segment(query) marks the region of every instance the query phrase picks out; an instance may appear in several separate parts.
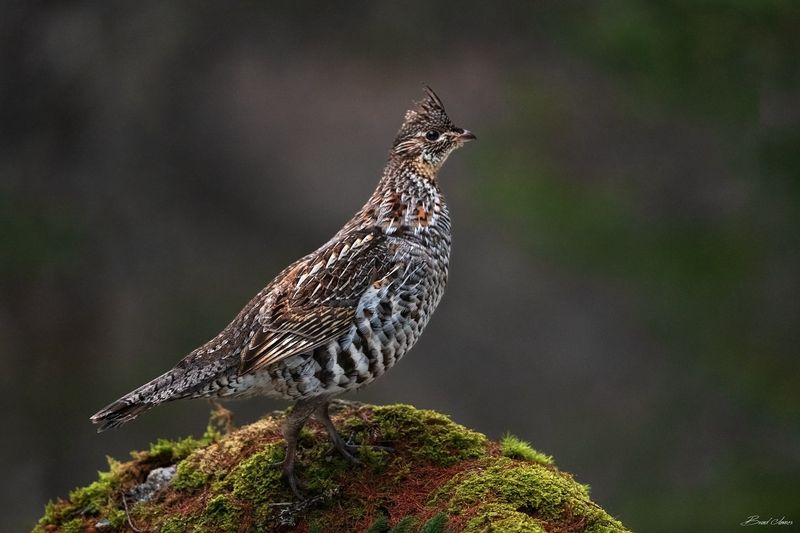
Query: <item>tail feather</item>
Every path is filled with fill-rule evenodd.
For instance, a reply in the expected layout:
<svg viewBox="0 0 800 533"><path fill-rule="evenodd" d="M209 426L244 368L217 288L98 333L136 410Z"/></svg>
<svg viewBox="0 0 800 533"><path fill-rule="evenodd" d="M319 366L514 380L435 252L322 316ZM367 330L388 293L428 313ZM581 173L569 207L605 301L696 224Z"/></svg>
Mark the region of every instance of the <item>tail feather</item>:
<svg viewBox="0 0 800 533"><path fill-rule="evenodd" d="M124 424L134 419L144 412L164 402L186 397L185 387L175 387L181 380L175 379L184 373L182 369L175 368L156 378L108 405L90 417L92 423L99 425L98 433Z"/></svg>
<svg viewBox="0 0 800 533"><path fill-rule="evenodd" d="M132 403L130 398L126 396L110 404L92 416L90 419L94 424L99 424L98 433L120 426L134 419L140 414L155 406L141 401Z"/></svg>

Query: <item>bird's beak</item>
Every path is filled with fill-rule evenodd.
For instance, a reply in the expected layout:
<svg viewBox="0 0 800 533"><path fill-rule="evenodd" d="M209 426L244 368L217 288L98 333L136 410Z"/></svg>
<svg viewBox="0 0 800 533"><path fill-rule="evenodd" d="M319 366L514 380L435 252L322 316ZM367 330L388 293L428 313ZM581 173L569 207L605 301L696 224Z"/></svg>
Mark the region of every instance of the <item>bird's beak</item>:
<svg viewBox="0 0 800 533"><path fill-rule="evenodd" d="M467 130L463 130L457 137L460 141L465 142L473 140L476 140L476 136L471 131Z"/></svg>
<svg viewBox="0 0 800 533"><path fill-rule="evenodd" d="M457 139L462 142L473 141L476 139L475 134L468 130L462 130L458 135Z"/></svg>

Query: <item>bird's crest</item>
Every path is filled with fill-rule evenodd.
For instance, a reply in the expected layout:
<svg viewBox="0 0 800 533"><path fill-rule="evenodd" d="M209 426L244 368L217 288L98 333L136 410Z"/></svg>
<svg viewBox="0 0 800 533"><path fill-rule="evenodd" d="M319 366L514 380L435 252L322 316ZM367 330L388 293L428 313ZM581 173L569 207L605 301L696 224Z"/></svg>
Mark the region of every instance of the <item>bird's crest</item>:
<svg viewBox="0 0 800 533"><path fill-rule="evenodd" d="M422 117L434 118L438 115L442 115L447 116L442 101L428 85L424 86L425 97L415 103L415 107L407 111L405 117L405 122L416 120Z"/></svg>
<svg viewBox="0 0 800 533"><path fill-rule="evenodd" d="M445 111L442 101L428 85L424 86L425 97L415 103L413 108L407 111L405 115L403 124L400 129L397 136L398 140L412 133L433 128L440 128L445 129L453 126Z"/></svg>

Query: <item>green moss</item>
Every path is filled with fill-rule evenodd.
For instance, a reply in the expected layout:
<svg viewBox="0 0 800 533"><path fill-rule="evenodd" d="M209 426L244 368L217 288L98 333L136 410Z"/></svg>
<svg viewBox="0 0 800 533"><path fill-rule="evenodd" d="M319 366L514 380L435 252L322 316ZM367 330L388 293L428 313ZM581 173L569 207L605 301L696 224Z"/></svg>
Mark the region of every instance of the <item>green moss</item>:
<svg viewBox="0 0 800 533"><path fill-rule="evenodd" d="M300 460L298 470L310 493L328 493L336 488L341 476L351 466L337 453L331 454L327 453L330 447L325 439L320 439L315 446L301 450L299 454Z"/></svg>
<svg viewBox="0 0 800 533"><path fill-rule="evenodd" d="M411 533L415 531L415 527L418 521L415 516L409 516L400 520L390 531L390 533Z"/></svg>
<svg viewBox="0 0 800 533"><path fill-rule="evenodd" d="M127 524L127 515L125 511L121 509L111 509L108 513L106 518L109 520L109 523L112 528L120 528Z"/></svg>
<svg viewBox="0 0 800 533"><path fill-rule="evenodd" d="M159 532L162 533L184 533L190 530L190 521L188 518L178 515L168 517L161 525Z"/></svg>
<svg viewBox="0 0 800 533"><path fill-rule="evenodd" d="M509 433L508 433L501 438L501 452L503 456L511 458L518 459L540 463L546 465L553 465L553 458L538 451L532 448L530 444Z"/></svg>
<svg viewBox="0 0 800 533"><path fill-rule="evenodd" d="M98 472L98 480L85 487L73 490L69 495L69 500L74 507L74 511L84 515L97 513L104 507L108 506L112 493L117 487L119 479L119 471L120 463L109 457L107 458L109 465L109 471L102 472Z"/></svg>
<svg viewBox="0 0 800 533"><path fill-rule="evenodd" d="M148 453L150 457L160 463L167 464L172 464L185 458L195 450L210 443L204 439L196 439L192 437L188 437L183 439L174 441L166 439L158 439L155 443L151 443Z"/></svg>
<svg viewBox="0 0 800 533"><path fill-rule="evenodd" d="M225 479L224 486L231 487L234 497L253 503L265 503L268 499L276 494L283 494L286 490L283 484L281 469L275 465L281 462L284 456L284 447L280 444L271 444L261 451L254 454L235 467Z"/></svg>
<svg viewBox="0 0 800 533"><path fill-rule="evenodd" d="M76 518L66 522L62 526L62 533L83 533L86 529L84 524L84 520L80 518Z"/></svg>
<svg viewBox="0 0 800 533"><path fill-rule="evenodd" d="M32 533L40 533L44 531L44 526L57 523L58 518L58 503L51 500L45 505L45 512L34 528Z"/></svg>
<svg viewBox="0 0 800 533"><path fill-rule="evenodd" d="M610 523L599 521L587 526L583 529L583 533L611 533L628 532L620 522L613 519L612 518Z"/></svg>
<svg viewBox="0 0 800 533"><path fill-rule="evenodd" d="M415 459L425 459L441 466L449 466L461 460L483 457L486 451L487 440L485 436L453 422L446 416L430 410L419 410L411 406L402 404L374 408L374 418L383 439L406 451Z"/></svg>
<svg viewBox="0 0 800 533"><path fill-rule="evenodd" d="M321 521L317 520L312 520L309 524L309 533L324 533L325 529L324 530L324 525Z"/></svg>
<svg viewBox="0 0 800 533"><path fill-rule="evenodd" d="M416 517L412 516L408 516L400 520L395 526L390 528L388 517L381 512L376 519L367 530L367 533L411 533L415 531L415 527L418 521Z"/></svg>
<svg viewBox="0 0 800 533"><path fill-rule="evenodd" d="M536 516L546 522L559 523L567 520L579 522L592 527L608 527L610 531L625 531L624 527L590 500L586 487L574 481L569 475L536 463L520 463L504 457L500 457L458 475L442 487L433 498L434 503L445 503L449 512L457 514L469 508L479 521L486 512L497 513L496 504L503 504L515 510Z"/></svg>
<svg viewBox="0 0 800 533"><path fill-rule="evenodd" d="M219 429L220 425L218 419L218 412L212 411L209 422L203 435L201 441L206 445L219 440L223 436L223 432Z"/></svg>
<svg viewBox="0 0 800 533"><path fill-rule="evenodd" d="M45 513L36 526L36 531L43 531L47 525L60 525L64 528L70 527L74 528L83 523L83 517L90 516L97 516L114 508L114 497L119 487L120 463L108 457L109 471L98 472L98 479L85 487L77 488L70 492L67 501L48 502Z"/></svg>
<svg viewBox="0 0 800 533"><path fill-rule="evenodd" d="M440 512L425 523L421 529L419 533L447 533L448 531L446 528L447 520L447 516L444 512Z"/></svg>
<svg viewBox="0 0 800 533"><path fill-rule="evenodd" d="M463 533L495 532L522 533L547 533L547 531L539 521L525 513L518 511L513 505L503 504L489 504L484 507L479 515L469 521Z"/></svg>
<svg viewBox="0 0 800 533"><path fill-rule="evenodd" d="M177 465L175 476L171 482L172 487L176 490L191 491L197 490L206 485L210 477L209 474L199 469L195 463L185 460Z"/></svg>
<svg viewBox="0 0 800 533"><path fill-rule="evenodd" d="M203 457L203 452L207 452L210 444L218 441L222 437L222 433L210 421L202 438L198 440L191 438L184 439L176 442L160 441L155 445L151 445L151 454L155 453L169 458L173 461L180 460L176 467L176 473L171 483L173 489L185 491L194 491L199 489L211 482L213 468L205 468ZM212 412L212 422L217 412ZM200 451L200 457L195 452Z"/></svg>
<svg viewBox="0 0 800 533"><path fill-rule="evenodd" d="M446 533L448 522L455 517L471 531L499 531L582 530L600 532L624 531L623 527L588 499L588 489L549 464L551 460L510 434L491 448L485 436L458 425L443 415L405 405L375 407L345 402L334 402L333 417L343 434L365 445L359 453L364 466L352 466L337 454L331 452L326 432L316 424L310 424L300 435L296 468L309 496L318 496L311 505L280 503L295 501L282 477L280 465L286 451L280 432L282 416L277 413L225 435L209 430L202 439L160 440L125 465L111 461L109 471L100 473L98 481L71 492L68 499L49 503L35 531L82 531L107 518L113 531L127 529L127 516L119 495L134 488L154 467L176 464L176 475L160 497L128 507L132 521L143 531L177 532L291 530L290 522L309 531L371 530L392 533ZM423 514L402 517L400 510L426 507ZM387 453L370 445L391 445L396 451ZM423 517L442 511L423 524ZM370 517L380 517L370 525Z"/></svg>
<svg viewBox="0 0 800 533"><path fill-rule="evenodd" d="M226 495L218 495L209 500L195 528L197 531L211 531L230 532L237 531L239 525L238 521L239 511Z"/></svg>
<svg viewBox="0 0 800 533"><path fill-rule="evenodd" d="M349 517L355 522L363 518L366 514L366 509L361 505L354 505L349 507L346 511Z"/></svg>
<svg viewBox="0 0 800 533"><path fill-rule="evenodd" d="M387 533L389 530L389 522L388 517L384 514L382 512L370 526L367 530L367 533Z"/></svg>
<svg viewBox="0 0 800 533"><path fill-rule="evenodd" d="M376 473L380 473L384 472L387 466L387 461L391 456L391 452L366 445L359 448L358 453L358 458L363 462L365 466L371 469Z"/></svg>
<svg viewBox="0 0 800 533"><path fill-rule="evenodd" d="M221 437L220 431L214 426L212 422L209 422L202 437L198 439L190 436L180 440L159 439L155 442L151 443L147 454L147 458L154 462L166 465L173 464L184 459L196 450L207 446ZM144 459L139 451L130 453L134 459ZM212 413L212 419L216 415Z"/></svg>

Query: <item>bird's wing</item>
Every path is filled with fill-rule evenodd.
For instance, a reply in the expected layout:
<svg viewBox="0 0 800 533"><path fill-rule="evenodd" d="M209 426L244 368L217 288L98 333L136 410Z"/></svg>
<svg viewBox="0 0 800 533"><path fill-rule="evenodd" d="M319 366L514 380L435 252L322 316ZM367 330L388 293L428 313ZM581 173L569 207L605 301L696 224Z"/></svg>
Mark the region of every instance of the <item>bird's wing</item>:
<svg viewBox="0 0 800 533"><path fill-rule="evenodd" d="M293 355L306 353L342 336L351 328L359 300L372 284L391 277L395 269L384 234L368 232L355 232L330 243L286 273L284 279L277 281L276 287L267 309L262 311L259 328L241 354L240 374L252 373Z"/></svg>

